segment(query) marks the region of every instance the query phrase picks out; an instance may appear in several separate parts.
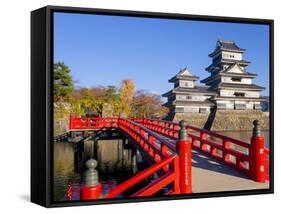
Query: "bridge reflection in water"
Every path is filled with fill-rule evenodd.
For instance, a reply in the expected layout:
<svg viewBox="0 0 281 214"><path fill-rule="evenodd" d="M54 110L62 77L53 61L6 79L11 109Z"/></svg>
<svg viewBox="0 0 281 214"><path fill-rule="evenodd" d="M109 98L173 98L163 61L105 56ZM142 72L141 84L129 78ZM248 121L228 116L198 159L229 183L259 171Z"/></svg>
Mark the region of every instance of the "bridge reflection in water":
<svg viewBox="0 0 281 214"><path fill-rule="evenodd" d="M54 201L80 200L80 187L83 173L85 170L85 162L92 157L98 161L98 165L97 169L99 173L99 180L103 187L103 191L102 195L106 195L111 190L119 184L135 175L137 172L142 171L150 165L147 162L143 160L141 153L118 131L102 132L98 137L92 134L87 135L79 134L78 132L77 136L70 138L70 137L60 142L54 142L54 172L53 185L54 189L53 194ZM136 187L127 192L124 192L122 196L118 197L126 197L127 193L129 196L135 189L139 189L142 184L138 184Z"/></svg>

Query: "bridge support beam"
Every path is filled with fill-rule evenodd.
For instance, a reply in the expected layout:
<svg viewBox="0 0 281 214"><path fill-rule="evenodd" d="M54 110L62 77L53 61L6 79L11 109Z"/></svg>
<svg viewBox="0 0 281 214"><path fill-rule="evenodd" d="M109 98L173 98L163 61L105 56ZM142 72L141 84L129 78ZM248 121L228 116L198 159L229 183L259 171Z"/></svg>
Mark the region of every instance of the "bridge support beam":
<svg viewBox="0 0 281 214"><path fill-rule="evenodd" d="M264 182L266 181L265 174L266 174L265 169L265 159L264 142L264 138L261 134L261 130L260 125L258 119L253 122L254 127L253 130L253 135L251 139L251 144L249 154L250 152L250 171L252 179L258 182Z"/></svg>
<svg viewBox="0 0 281 214"><path fill-rule="evenodd" d="M188 194L192 193L192 157L191 146L192 144L188 139L185 120L184 122L183 119L180 123L179 138L176 145L177 148L177 152L179 156L180 179L180 193L183 194Z"/></svg>

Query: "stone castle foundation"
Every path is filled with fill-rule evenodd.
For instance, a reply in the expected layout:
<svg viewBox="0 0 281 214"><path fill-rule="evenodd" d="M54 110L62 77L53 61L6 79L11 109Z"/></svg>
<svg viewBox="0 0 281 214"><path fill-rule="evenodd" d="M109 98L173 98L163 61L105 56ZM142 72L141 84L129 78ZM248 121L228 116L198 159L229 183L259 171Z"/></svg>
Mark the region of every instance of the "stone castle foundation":
<svg viewBox="0 0 281 214"><path fill-rule="evenodd" d="M202 128L206 128L215 131L248 131L252 130L253 126L252 124L255 119L259 120L261 125L261 129L268 130L270 125L269 122L269 112L264 112L257 110L218 110L214 113L206 114L194 113L190 114L184 113L176 113L172 120L176 122L182 120L186 120L188 124L198 127Z"/></svg>

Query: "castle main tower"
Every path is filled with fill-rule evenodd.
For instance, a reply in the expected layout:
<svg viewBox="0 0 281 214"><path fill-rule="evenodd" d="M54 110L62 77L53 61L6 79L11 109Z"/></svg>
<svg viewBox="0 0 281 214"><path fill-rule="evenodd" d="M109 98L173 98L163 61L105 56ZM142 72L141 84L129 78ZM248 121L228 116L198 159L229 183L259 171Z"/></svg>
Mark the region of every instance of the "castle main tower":
<svg viewBox="0 0 281 214"><path fill-rule="evenodd" d="M209 90L217 92L217 96L213 97L213 100L218 110L224 110L228 109L241 110L245 109L260 110L261 108L261 101L264 101L260 96L260 92L266 88L259 86L252 83L252 81L257 75L246 71L246 67L251 63L243 59L243 55L246 49L241 48L233 41L218 40L216 46L215 50L208 56L212 58L212 64L205 69L210 73L210 76L202 80L201 82L209 86Z"/></svg>

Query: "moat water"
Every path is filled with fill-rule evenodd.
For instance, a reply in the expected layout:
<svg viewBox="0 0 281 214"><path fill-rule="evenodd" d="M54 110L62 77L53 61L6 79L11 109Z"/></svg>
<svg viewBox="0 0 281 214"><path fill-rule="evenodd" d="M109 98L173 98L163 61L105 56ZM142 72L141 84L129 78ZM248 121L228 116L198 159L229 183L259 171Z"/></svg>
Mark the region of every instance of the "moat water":
<svg viewBox="0 0 281 214"><path fill-rule="evenodd" d="M226 136L236 139L246 142L249 142L250 144L250 140L252 136L252 131L220 131L216 132ZM268 130L262 130L261 134L264 136L265 140L265 145L268 149L269 146L270 136L270 131Z"/></svg>
<svg viewBox="0 0 281 214"><path fill-rule="evenodd" d="M83 174L86 170L85 163L88 159L93 158L98 161L98 165L97 170L99 174L99 180L103 187L103 191L101 197L102 198L111 190L119 184L133 176L138 172L143 170L149 166L143 159L139 151L133 147L131 143L129 143L127 139L103 140L98 140L95 144L93 140L90 139L83 142L75 143L70 140L67 140L63 142L54 142L53 145L54 156L53 178L53 201L67 201L80 200L80 187L82 182ZM118 197L125 197L132 194L137 189L151 180L147 180L139 185L125 192Z"/></svg>

